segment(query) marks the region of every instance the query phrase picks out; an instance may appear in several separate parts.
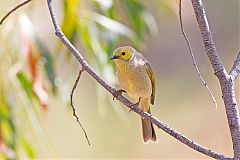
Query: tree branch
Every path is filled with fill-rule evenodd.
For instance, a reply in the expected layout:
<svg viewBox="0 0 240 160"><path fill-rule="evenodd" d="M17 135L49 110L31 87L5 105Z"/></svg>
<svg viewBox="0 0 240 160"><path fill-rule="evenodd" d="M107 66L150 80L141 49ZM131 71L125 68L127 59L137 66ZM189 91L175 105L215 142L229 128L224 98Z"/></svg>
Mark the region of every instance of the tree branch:
<svg viewBox="0 0 240 160"><path fill-rule="evenodd" d="M70 100L73 113L73 115L76 119L79 125L84 133L84 134L89 146L90 146L90 142L88 137L87 134L87 133L84 128L82 124L80 123L79 118L76 114L76 110L73 104L73 95L79 81L82 73L84 70L82 69L80 69L76 80L73 87L71 92L70 95Z"/></svg>
<svg viewBox="0 0 240 160"><path fill-rule="evenodd" d="M147 112L145 112L138 107L138 105L132 103L121 95L120 94L117 98L117 99L132 110L141 116L147 118L159 128L160 128L167 133L176 139L193 149L199 152L214 158L222 160L226 158L225 156L213 151L198 144L189 139L178 132L174 130ZM59 38L71 51L71 52L82 66L82 67L85 71L89 73L89 75L93 78L109 92L114 96L117 91L117 90L112 87L109 85L97 74L94 71L79 52L70 42L65 36L61 30L61 29L56 18L55 12L52 6L52 0L47 0L48 5L50 14L51 15L51 19L53 23L55 31L55 33Z"/></svg>
<svg viewBox="0 0 240 160"><path fill-rule="evenodd" d="M240 72L240 53L239 51L237 58L234 63L232 68L229 74L233 77L233 80L235 80Z"/></svg>
<svg viewBox="0 0 240 160"><path fill-rule="evenodd" d="M225 76L226 76L226 72L227 73L225 69L217 52L210 30L206 15L205 11L203 7L202 2L201 0L192 0L192 2L194 9L197 21L202 35L203 41L207 55L210 60L212 66L214 70L214 73L217 77L218 75Z"/></svg>
<svg viewBox="0 0 240 160"><path fill-rule="evenodd" d="M234 157L236 159L240 159L240 126L239 113L237 104L235 96L234 83L234 78L227 73L226 70L223 65L217 52L210 30L205 12L203 5L201 0L191 0L192 2L193 8L195 12L196 19L198 23L201 33L206 52L213 68L214 72L214 74L218 77L221 87L222 95L224 102L230 131L233 145ZM238 71L239 67L239 55L238 57L233 68L235 73L235 67Z"/></svg>
<svg viewBox="0 0 240 160"><path fill-rule="evenodd" d="M214 96L213 95L207 84L201 75L200 70L199 72L198 66L196 62L195 57L193 53L193 51L190 43L184 31L184 29L182 19L182 10L181 8L182 0L180 0L179 3L179 17L180 23L181 33L183 34L184 38L185 39L189 49L189 53L190 52L193 64L193 65L200 80L206 88L208 92L211 97L212 100L215 105L215 108L218 108L217 103Z"/></svg>
<svg viewBox="0 0 240 160"><path fill-rule="evenodd" d="M0 21L0 26L6 18L15 11L19 8L25 5L31 1L33 0L27 0L23 2L16 6L7 13Z"/></svg>

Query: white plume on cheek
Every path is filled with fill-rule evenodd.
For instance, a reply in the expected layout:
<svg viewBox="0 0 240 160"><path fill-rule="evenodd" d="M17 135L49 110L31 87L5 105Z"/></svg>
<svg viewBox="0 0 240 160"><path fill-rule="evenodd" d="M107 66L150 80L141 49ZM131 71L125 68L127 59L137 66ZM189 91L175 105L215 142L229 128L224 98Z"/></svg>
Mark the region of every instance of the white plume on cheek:
<svg viewBox="0 0 240 160"><path fill-rule="evenodd" d="M131 61L132 61L135 54L134 51L130 59L128 60Z"/></svg>

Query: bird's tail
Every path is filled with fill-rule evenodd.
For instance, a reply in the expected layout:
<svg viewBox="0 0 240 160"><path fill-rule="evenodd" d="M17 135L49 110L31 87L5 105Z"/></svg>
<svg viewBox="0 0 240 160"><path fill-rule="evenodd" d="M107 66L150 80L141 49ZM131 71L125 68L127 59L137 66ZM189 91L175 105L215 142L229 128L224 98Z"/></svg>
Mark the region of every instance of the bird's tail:
<svg viewBox="0 0 240 160"><path fill-rule="evenodd" d="M143 136L144 143L148 143L150 141L156 142L157 140L157 139L154 128L153 129L153 124L148 119L141 117L142 122L142 126ZM139 105L141 109L142 109L146 112L150 113L150 100L149 98L143 99L145 98L142 98Z"/></svg>

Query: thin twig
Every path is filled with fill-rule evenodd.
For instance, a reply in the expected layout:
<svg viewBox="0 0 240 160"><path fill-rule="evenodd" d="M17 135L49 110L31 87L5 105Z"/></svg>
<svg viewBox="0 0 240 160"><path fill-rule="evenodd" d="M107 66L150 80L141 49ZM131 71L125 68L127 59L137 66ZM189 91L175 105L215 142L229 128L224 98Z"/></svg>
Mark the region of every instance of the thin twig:
<svg viewBox="0 0 240 160"><path fill-rule="evenodd" d="M182 8L181 6L182 0L180 0L179 3L179 18L180 22L181 32L183 35L185 39L189 49L189 53L190 52L193 64L193 65L200 80L206 88L208 92L211 97L212 100L215 105L215 108L218 108L218 106L214 96L213 95L207 84L201 75L200 71L199 71L197 63L195 59L195 58L190 42L187 37L184 31L183 23L182 18Z"/></svg>
<svg viewBox="0 0 240 160"><path fill-rule="evenodd" d="M76 114L76 110L73 104L73 95L79 81L82 73L84 70L82 69L80 69L76 80L72 89L70 96L71 105L73 113L73 115L76 119L81 128L85 135L85 137L87 141L89 146L90 146L90 142L86 132L82 124L80 123L79 118Z"/></svg>
<svg viewBox="0 0 240 160"><path fill-rule="evenodd" d="M167 133L184 144L197 151L213 158L223 160L227 158L223 155L213 151L194 142L188 138L184 136L178 132L174 130L150 114L146 112L145 112L141 109L135 104L131 102L127 99L121 95L120 94L117 98L119 101L141 116L148 119L159 128L160 128ZM52 0L47 0L50 14L51 18L55 31L55 33L64 44L68 47L71 52L82 66L89 74L94 79L109 92L114 96L117 91L116 89L112 87L98 75L86 61L81 54L71 43L66 37L63 33L56 18L55 12L53 7L52 6Z"/></svg>
<svg viewBox="0 0 240 160"><path fill-rule="evenodd" d="M1 25L6 18L15 11L19 8L25 5L31 1L33 0L27 0L19 4L12 9L1 19L0 24Z"/></svg>
<svg viewBox="0 0 240 160"><path fill-rule="evenodd" d="M240 50L238 54L238 55L235 61L231 70L229 74L233 77L233 80L235 80L239 74L240 72Z"/></svg>

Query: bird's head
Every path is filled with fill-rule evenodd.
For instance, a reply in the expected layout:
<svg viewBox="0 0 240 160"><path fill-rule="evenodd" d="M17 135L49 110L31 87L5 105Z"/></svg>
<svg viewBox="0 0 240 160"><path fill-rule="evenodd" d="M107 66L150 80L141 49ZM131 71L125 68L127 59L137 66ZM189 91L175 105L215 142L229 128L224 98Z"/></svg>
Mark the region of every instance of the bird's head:
<svg viewBox="0 0 240 160"><path fill-rule="evenodd" d="M123 47L118 47L118 48L114 50L113 55L111 58L111 60L113 60L117 59L122 60L127 62L127 61L131 60L132 56L133 57L136 50L133 48L129 46L121 46Z"/></svg>

